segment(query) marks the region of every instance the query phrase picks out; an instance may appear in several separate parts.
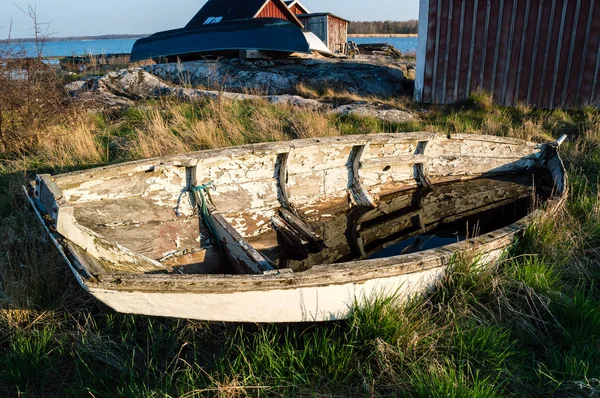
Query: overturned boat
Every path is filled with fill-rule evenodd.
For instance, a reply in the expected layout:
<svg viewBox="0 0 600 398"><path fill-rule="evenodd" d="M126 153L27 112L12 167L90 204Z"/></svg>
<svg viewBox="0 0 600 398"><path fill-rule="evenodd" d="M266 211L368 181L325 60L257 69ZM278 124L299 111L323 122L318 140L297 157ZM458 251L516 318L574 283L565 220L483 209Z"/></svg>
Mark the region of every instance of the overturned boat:
<svg viewBox="0 0 600 398"><path fill-rule="evenodd" d="M197 28L189 27L157 33L148 37L137 40L132 48L131 61L133 62L151 59L158 63L169 62L186 61L224 56L237 57L241 51L258 51L269 57L279 57L297 53L310 54L313 49L302 30L295 25L285 20L273 18L261 18L206 25Z"/></svg>
<svg viewBox="0 0 600 398"><path fill-rule="evenodd" d="M131 57L132 62L151 59L158 63L195 60L221 57L272 58L286 57L292 54L306 54L317 53L327 56L335 56L317 35L307 30L295 13L307 10L298 2L285 3L281 0L208 0L184 28L160 32L134 42Z"/></svg>
<svg viewBox="0 0 600 398"><path fill-rule="evenodd" d="M556 147L561 143L535 144L516 139L474 135L446 135L431 133L406 133L323 138L244 146L140 161L55 176L39 175L28 189L28 197L49 234L84 290L119 312L218 321L265 322L327 321L346 318L353 306L383 294L398 294L401 299L426 290L442 275L453 254L468 252L480 254L485 262L494 262L534 218L557 211L567 196L567 177Z"/></svg>

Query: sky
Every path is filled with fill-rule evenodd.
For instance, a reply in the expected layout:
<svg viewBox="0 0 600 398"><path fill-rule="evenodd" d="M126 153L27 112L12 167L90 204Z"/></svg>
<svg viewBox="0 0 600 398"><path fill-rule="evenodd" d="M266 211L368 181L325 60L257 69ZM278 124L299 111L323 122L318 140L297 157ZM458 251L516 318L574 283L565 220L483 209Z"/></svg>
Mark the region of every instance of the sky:
<svg viewBox="0 0 600 398"><path fill-rule="evenodd" d="M53 37L88 36L111 34L142 34L183 27L207 1L201 0L102 0L98 1L80 0L0 0L0 39L7 38L10 30L12 38L33 37L32 22L18 7L25 9L30 5L36 8L38 19ZM328 11L351 20L359 21L374 20L394 20L403 21L417 18L419 0L303 0L302 3L313 12Z"/></svg>

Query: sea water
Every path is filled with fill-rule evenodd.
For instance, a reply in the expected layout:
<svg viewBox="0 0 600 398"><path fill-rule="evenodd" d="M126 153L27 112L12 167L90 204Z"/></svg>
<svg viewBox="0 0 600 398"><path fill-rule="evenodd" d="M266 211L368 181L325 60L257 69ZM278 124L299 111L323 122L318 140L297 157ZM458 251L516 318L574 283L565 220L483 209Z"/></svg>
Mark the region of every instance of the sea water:
<svg viewBox="0 0 600 398"><path fill-rule="evenodd" d="M130 54L136 39L111 39L109 40L90 40L68 41L56 41L43 43L42 50L43 56L50 57L83 56L88 55L115 54ZM37 56L37 50L36 43L30 42L14 44L16 51L24 49L29 57L33 57Z"/></svg>
<svg viewBox="0 0 600 398"><path fill-rule="evenodd" d="M110 40L90 40L43 42L42 50L44 57L58 57L109 54L130 54L136 39L112 39ZM403 53L416 52L417 48L418 39L413 37L408 38L388 37L380 37L376 38L349 38L349 40L359 44L378 43L387 43L391 44ZM29 57L33 57L37 56L37 48L35 43L31 42L25 42L27 43L15 44L17 50L23 48Z"/></svg>
<svg viewBox="0 0 600 398"><path fill-rule="evenodd" d="M418 37L387 37L365 38L353 38L351 37L347 40L356 42L358 44L363 44L384 43L391 44L401 52L404 53L414 53L417 51L418 43Z"/></svg>

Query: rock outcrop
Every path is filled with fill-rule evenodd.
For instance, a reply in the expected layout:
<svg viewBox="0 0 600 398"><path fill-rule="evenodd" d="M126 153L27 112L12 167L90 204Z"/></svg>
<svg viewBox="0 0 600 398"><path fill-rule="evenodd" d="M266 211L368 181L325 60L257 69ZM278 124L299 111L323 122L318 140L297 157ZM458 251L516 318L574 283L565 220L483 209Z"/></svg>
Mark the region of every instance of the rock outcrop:
<svg viewBox="0 0 600 398"><path fill-rule="evenodd" d="M211 89L233 92L258 92L271 95L294 94L299 85L318 90L325 88L351 93L366 97L372 96L382 98L411 94L413 81L406 77L409 73L409 65L392 61L377 63L355 60L321 60L309 59L266 61L253 61L237 59L206 61L152 65L142 68L166 81L179 85L201 86Z"/></svg>
<svg viewBox="0 0 600 398"><path fill-rule="evenodd" d="M358 102L337 106L333 104L289 94L275 95L259 95L220 91L205 90L169 85L156 76L140 68L132 68L110 73L102 77L93 78L68 84L65 88L76 100L110 108L118 108L134 106L136 100L170 97L185 100L195 100L205 98L217 99L222 98L233 100L264 100L270 103L301 107L319 111L337 113L343 115L351 115L368 116L391 122L404 122L414 120L415 116L411 113L381 104L362 102Z"/></svg>

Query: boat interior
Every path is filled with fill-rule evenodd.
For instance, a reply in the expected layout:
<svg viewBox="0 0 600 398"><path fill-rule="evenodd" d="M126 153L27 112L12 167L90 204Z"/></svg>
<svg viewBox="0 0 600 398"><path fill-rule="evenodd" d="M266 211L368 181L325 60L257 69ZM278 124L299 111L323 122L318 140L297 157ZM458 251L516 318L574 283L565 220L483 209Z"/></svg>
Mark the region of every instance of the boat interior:
<svg viewBox="0 0 600 398"><path fill-rule="evenodd" d="M546 167L535 167L544 147L513 139L476 136L447 136L429 133L388 134L332 139L327 138L208 151L168 158L142 161L52 177L39 176L36 189L40 204L54 220L57 232L69 242L69 251L84 265L89 275L151 273L186 274L260 274L281 269L303 272L316 266L395 256L431 249L491 232L527 216L534 207L541 206L554 195L561 180L551 158Z"/></svg>

